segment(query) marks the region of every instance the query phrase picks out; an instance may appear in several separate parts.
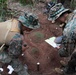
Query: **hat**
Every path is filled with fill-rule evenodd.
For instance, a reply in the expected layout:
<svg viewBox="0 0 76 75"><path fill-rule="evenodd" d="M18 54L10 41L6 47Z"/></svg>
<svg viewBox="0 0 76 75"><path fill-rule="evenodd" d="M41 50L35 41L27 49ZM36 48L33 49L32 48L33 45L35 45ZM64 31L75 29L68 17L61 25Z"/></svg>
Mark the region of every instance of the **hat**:
<svg viewBox="0 0 76 75"><path fill-rule="evenodd" d="M55 4L56 3L49 1L51 2L46 3L46 4L44 12L45 14L48 13L49 13L51 7L52 8Z"/></svg>
<svg viewBox="0 0 76 75"><path fill-rule="evenodd" d="M40 27L40 25L38 21L38 17L35 15L31 13L27 14L26 12L24 16L20 16L18 20L25 26L28 28L32 29L36 29Z"/></svg>
<svg viewBox="0 0 76 75"><path fill-rule="evenodd" d="M72 12L68 9L63 8L65 7L60 3L57 3L59 4L55 4L52 8L50 8L48 19L49 20L53 22L58 18L64 13L67 12Z"/></svg>

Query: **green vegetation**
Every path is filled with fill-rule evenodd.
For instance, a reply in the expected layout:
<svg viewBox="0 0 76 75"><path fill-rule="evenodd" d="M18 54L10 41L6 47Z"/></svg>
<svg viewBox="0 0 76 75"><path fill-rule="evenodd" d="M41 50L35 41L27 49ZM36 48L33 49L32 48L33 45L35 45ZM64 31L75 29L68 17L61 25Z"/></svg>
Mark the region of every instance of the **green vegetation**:
<svg viewBox="0 0 76 75"><path fill-rule="evenodd" d="M67 5L68 4L68 7L70 7L71 9L75 9L76 8L76 0L52 0L52 1L57 1L64 4L64 5ZM65 4L64 3L65 3Z"/></svg>
<svg viewBox="0 0 76 75"><path fill-rule="evenodd" d="M0 21L4 20L5 14L6 16L7 8L7 0L0 0Z"/></svg>
<svg viewBox="0 0 76 75"><path fill-rule="evenodd" d="M32 54L36 54L40 51L36 48L32 48L31 54L32 52Z"/></svg>
<svg viewBox="0 0 76 75"><path fill-rule="evenodd" d="M10 18L14 16L17 16L17 11L13 11L7 8L8 2L8 0L0 0L0 22L3 21L4 21L8 18Z"/></svg>
<svg viewBox="0 0 76 75"><path fill-rule="evenodd" d="M71 0L70 5L71 8L74 9L76 8L76 0Z"/></svg>
<svg viewBox="0 0 76 75"><path fill-rule="evenodd" d="M18 12L17 11L12 11L12 10L10 10L7 8L8 2L7 2L8 0L0 0L0 21L3 21L7 19L7 17L12 17L12 16L15 16L18 15ZM12 1L17 1L17 2L20 2L22 5L37 5L35 3L37 3L36 1L38 1L38 0L35 0L34 3L33 0L12 0ZM69 4L71 9L75 9L76 8L76 0L71 0ZM57 3L58 0L52 0L53 2ZM40 34L37 34L37 35L40 35L39 38L44 36L41 35ZM59 1L63 1L63 0L59 0ZM65 1L65 0L64 0Z"/></svg>
<svg viewBox="0 0 76 75"><path fill-rule="evenodd" d="M57 3L57 0L51 0L52 2Z"/></svg>
<svg viewBox="0 0 76 75"><path fill-rule="evenodd" d="M29 4L32 5L33 3L33 1L31 0L19 0L19 2L23 5Z"/></svg>
<svg viewBox="0 0 76 75"><path fill-rule="evenodd" d="M44 39L44 34L40 32L36 32L34 35L35 39L34 40L35 43L37 43Z"/></svg>

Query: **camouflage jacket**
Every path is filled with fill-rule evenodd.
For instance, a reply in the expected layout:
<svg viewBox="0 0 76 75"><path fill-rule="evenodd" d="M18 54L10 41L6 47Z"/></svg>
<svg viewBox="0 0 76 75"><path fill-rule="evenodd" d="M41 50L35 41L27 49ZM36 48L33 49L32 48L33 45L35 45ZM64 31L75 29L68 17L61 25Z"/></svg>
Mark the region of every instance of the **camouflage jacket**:
<svg viewBox="0 0 76 75"><path fill-rule="evenodd" d="M76 9L74 12L70 14L68 18L70 19L68 19L63 31L63 34L64 38L63 36L62 41L63 49L68 52L68 55L70 55L74 52L75 48L76 41L75 43L76 39Z"/></svg>

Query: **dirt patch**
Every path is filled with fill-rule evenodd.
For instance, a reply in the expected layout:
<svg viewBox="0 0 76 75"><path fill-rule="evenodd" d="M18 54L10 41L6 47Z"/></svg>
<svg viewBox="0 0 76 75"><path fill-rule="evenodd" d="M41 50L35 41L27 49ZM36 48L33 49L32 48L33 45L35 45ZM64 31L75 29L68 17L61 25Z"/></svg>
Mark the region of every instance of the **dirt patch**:
<svg viewBox="0 0 76 75"><path fill-rule="evenodd" d="M30 33L29 34L25 33L25 40L27 43L29 47L26 51L25 49L24 55L25 53L25 62L28 66L28 69L34 73L32 74L31 72L31 75L34 75L35 72L40 74L43 75L57 75L54 71L55 66L56 67L59 67L60 65L59 60L60 62L60 58L58 54L57 49L55 49L45 42L45 39L47 39L53 36L57 36L56 37L60 35L61 35L61 29L56 25L52 24L48 21L47 20L46 16L42 14L39 14L39 18L41 26L42 27L38 29L33 31ZM40 69L38 73L37 71L37 62L41 63L40 64Z"/></svg>

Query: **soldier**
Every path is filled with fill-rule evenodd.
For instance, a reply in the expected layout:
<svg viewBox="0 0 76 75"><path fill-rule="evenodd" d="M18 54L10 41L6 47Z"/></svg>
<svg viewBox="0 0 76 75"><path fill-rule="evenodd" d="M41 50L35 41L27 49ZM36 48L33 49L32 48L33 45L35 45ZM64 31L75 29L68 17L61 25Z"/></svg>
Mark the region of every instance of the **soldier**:
<svg viewBox="0 0 76 75"><path fill-rule="evenodd" d="M22 45L23 41L22 40L22 36L24 31L29 32L34 29L36 29L40 27L40 24L39 24L37 16L30 13L31 14L25 14L24 16L20 16L18 20L16 19L9 20L4 22L0 23L0 36L1 34L0 38L1 36L0 41L0 45L2 45L0 49L1 50L0 53L0 62L4 63L2 64L9 63L11 63L9 64L13 67L14 71L18 73L18 75L28 75L28 73L25 68L25 67L21 62L19 59L19 57L22 53Z"/></svg>
<svg viewBox="0 0 76 75"><path fill-rule="evenodd" d="M69 57L70 58L68 62L62 69L58 68L55 68L55 70L57 73L64 74L71 74L76 72L76 48L75 50L76 44L76 11L75 9L72 13L69 9L65 9L63 5L61 3L57 3L59 4L56 4L50 8L50 10L48 14L49 14L48 19L49 20L53 23L57 22L58 25L59 23L61 28L62 26L63 31L63 35L59 37L54 41L57 43L61 43L62 44L62 48L60 48L58 52L61 57Z"/></svg>

